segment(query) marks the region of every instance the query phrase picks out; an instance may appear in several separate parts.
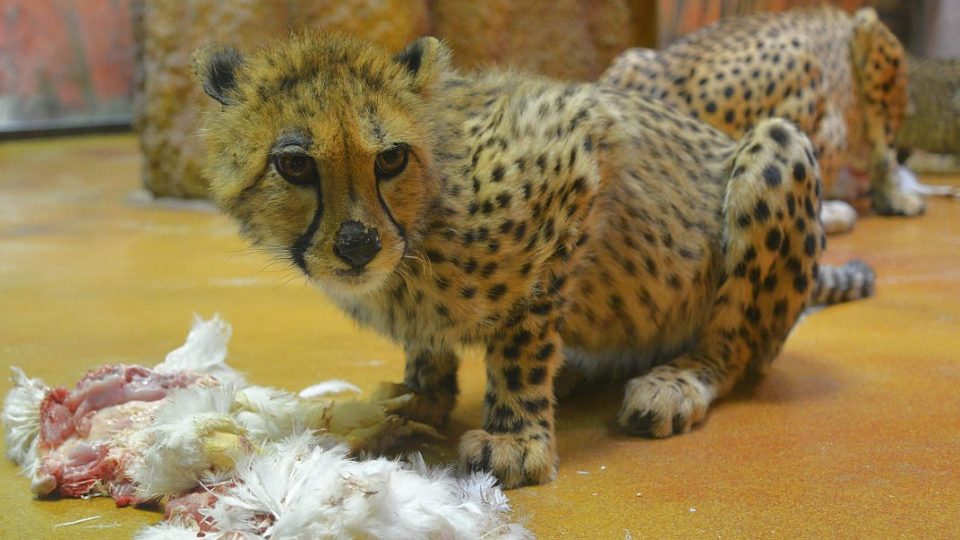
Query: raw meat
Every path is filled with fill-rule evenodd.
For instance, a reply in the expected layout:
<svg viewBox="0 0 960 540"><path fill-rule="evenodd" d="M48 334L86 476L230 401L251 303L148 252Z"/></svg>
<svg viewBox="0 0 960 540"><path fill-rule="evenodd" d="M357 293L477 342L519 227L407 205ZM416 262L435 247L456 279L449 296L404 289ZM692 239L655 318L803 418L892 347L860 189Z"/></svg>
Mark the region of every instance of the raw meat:
<svg viewBox="0 0 960 540"><path fill-rule="evenodd" d="M72 391L62 387L51 388L40 403L40 439L38 449L39 462L34 474L31 489L37 495L75 497L106 495L113 497L119 507L139 502L129 473L143 452L137 434L151 425L155 412L172 390L195 385L207 387L220 385L217 380L205 374L186 371L160 372L146 367L120 364L104 366L87 374Z"/></svg>

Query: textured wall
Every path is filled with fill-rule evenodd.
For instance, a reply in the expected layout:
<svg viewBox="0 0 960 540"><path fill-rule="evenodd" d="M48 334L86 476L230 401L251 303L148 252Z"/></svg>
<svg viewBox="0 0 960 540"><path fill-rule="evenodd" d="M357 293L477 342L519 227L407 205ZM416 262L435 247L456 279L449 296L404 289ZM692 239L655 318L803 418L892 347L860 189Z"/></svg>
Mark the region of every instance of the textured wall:
<svg viewBox="0 0 960 540"><path fill-rule="evenodd" d="M509 65L522 70L563 78L592 79L601 73L609 62L624 48L645 42L652 44L649 25L643 22L654 18L654 2L614 0L531 0L520 2L505 0L481 1L439 1L434 3L433 33L447 41L455 52L454 61L460 67L473 68L492 63Z"/></svg>

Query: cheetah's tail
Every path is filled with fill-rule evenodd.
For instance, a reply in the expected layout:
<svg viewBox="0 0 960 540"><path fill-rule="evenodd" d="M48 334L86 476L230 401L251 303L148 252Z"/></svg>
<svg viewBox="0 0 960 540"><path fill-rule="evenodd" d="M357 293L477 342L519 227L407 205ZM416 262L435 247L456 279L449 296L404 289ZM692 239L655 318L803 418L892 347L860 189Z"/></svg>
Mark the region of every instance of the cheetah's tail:
<svg viewBox="0 0 960 540"><path fill-rule="evenodd" d="M872 268L861 260L852 260L840 266L826 265L820 266L816 281L816 285L810 301L810 305L826 305L866 298L873 295L875 283L875 274Z"/></svg>

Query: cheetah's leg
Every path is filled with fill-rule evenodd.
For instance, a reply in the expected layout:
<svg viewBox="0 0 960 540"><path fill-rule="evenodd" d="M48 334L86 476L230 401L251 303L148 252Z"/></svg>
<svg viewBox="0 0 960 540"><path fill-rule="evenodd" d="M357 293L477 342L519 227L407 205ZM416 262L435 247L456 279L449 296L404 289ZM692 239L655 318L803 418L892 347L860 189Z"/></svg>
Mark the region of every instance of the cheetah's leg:
<svg viewBox="0 0 960 540"><path fill-rule="evenodd" d="M381 383L372 397L374 401L385 400L407 394L413 394L413 398L395 413L405 418L433 426L441 426L446 423L455 404L458 393L457 374L459 359L454 353L447 351L436 351L422 348L412 347L407 350L404 380L402 384L392 383Z"/></svg>
<svg viewBox="0 0 960 540"><path fill-rule="evenodd" d="M779 351L789 331L807 304L817 271L817 263L824 240L822 227L818 217L820 190L819 170L806 137L785 120L774 119L763 122L742 141L734 160L723 208L725 227L724 264L725 278L719 288L712 312L694 350L655 368L647 374L629 381L618 421L632 433L663 437L687 431L695 424L704 420L709 404L729 391L747 370L761 371Z"/></svg>
<svg viewBox="0 0 960 540"><path fill-rule="evenodd" d="M870 149L870 174L873 191L873 206L880 214L914 216L924 212L924 204L922 198L901 188L894 142L908 104L906 63L905 54L901 45L886 26L880 22L873 8L864 8L855 13L853 41L851 45L851 58L856 80L863 120L863 135Z"/></svg>
<svg viewBox="0 0 960 540"><path fill-rule="evenodd" d="M486 358L487 374L487 388L484 403L483 429L469 431L462 436L459 448L461 463L467 469L491 471L506 488L548 482L555 477L557 462L554 441L554 410L553 377L561 361L561 340L558 330L558 318L553 309L548 309L554 303L549 301L539 304L545 309L534 309L516 324L503 331L497 341L488 345Z"/></svg>

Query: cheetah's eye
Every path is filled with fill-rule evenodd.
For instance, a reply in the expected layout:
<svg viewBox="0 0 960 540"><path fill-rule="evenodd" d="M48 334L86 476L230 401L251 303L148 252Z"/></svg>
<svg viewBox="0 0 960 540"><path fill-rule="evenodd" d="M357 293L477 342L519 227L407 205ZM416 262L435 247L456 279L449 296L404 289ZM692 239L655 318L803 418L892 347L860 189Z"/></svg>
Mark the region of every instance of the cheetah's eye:
<svg viewBox="0 0 960 540"><path fill-rule="evenodd" d="M375 173L378 179L383 180L387 180L392 178L401 173L407 165L408 161L408 153L409 147L405 144L397 144L397 145L378 154L375 160Z"/></svg>
<svg viewBox="0 0 960 540"><path fill-rule="evenodd" d="M275 168L284 179L294 185L303 186L310 184L314 181L316 174L316 168L314 160L307 155L300 153L283 153L275 156L274 161Z"/></svg>

